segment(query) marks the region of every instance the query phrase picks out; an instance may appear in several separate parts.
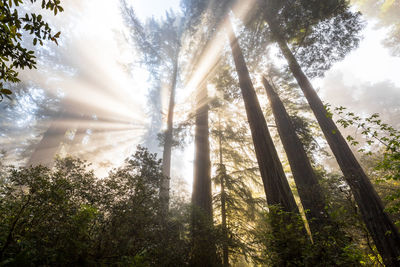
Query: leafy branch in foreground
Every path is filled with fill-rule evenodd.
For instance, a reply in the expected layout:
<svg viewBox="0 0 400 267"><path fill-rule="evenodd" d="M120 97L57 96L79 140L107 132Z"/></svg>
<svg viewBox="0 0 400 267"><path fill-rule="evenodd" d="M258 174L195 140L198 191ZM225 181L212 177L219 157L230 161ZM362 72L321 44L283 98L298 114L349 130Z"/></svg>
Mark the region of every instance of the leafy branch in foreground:
<svg viewBox="0 0 400 267"><path fill-rule="evenodd" d="M386 123L385 124L377 113L365 118L356 115L352 112L347 111L346 107L338 107L334 109L336 114L340 116L340 119L336 121L345 128L352 127L356 128L356 132L353 136L349 134L346 138L352 146L361 146L358 150L360 152L370 156L372 155L374 149L378 149L378 151L382 151L382 156L374 168L382 174L382 178L377 181L400 181L400 131ZM386 196L387 201L394 201L400 199L400 189ZM389 212L394 213L400 211L400 203L397 203L386 210ZM361 145L356 134L361 135L365 144Z"/></svg>
<svg viewBox="0 0 400 267"><path fill-rule="evenodd" d="M23 0L16 0L10 1L2 0L0 3L0 102L6 97L10 99L12 91L4 87L5 82L15 83L20 82L17 69L23 69L27 66L29 69L36 68L35 53L22 45L23 31L27 35L33 37L33 44L35 47L38 43L43 46L43 41L48 40L52 41L58 44L57 40L60 36L61 32L53 34L51 28L47 22L43 20L43 16L40 14L30 13L20 14L18 8L23 2ZM60 4L60 0L42 0L41 7L43 9L53 11L55 15L63 10ZM33 4L36 0L28 0Z"/></svg>

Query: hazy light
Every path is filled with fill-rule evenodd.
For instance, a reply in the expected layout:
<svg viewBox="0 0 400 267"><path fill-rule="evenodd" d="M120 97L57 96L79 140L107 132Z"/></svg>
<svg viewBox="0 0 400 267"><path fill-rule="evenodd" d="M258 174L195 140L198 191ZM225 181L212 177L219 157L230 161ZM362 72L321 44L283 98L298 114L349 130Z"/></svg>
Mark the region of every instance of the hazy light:
<svg viewBox="0 0 400 267"><path fill-rule="evenodd" d="M159 18L163 16L164 16L166 11L171 9L175 11L179 10L179 6L180 0L129 0L132 5L137 15L141 21L143 21L151 17Z"/></svg>
<svg viewBox="0 0 400 267"><path fill-rule="evenodd" d="M126 37L127 30L122 21L119 8L119 1L99 0L72 1L63 2L64 12L54 17L49 13L46 17L55 29L62 31L60 43L58 47L50 43L45 45L51 49L50 57L43 58L36 71L29 70L21 73L21 79L41 88L49 95L55 97L61 97L59 105L59 115L54 114L54 118L60 117L57 121L57 127L77 133L78 128L86 129L82 141L88 143L81 147L80 155L97 164L108 162L112 163L107 167L119 165L135 148L142 140L149 123L146 106L146 96L148 87L143 72L137 71L133 74L129 71L131 63L135 60L133 48ZM27 115L16 121L21 127L27 123L33 124L33 112L36 107L28 100L22 98L19 104ZM67 153L70 146L69 142L74 142L73 135L60 136L64 143L57 149L63 153ZM46 121L35 122L36 127L46 131L49 125ZM21 134L13 142L21 142L26 136Z"/></svg>

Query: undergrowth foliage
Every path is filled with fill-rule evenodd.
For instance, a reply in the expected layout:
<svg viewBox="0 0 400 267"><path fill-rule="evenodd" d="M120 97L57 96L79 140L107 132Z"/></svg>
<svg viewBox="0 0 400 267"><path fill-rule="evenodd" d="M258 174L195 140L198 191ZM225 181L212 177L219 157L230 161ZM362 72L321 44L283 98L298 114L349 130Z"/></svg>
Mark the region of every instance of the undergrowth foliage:
<svg viewBox="0 0 400 267"><path fill-rule="evenodd" d="M298 214L283 211L279 206L269 206L269 212L264 214L253 236L256 237L256 242L263 245L262 253L255 259L261 264L267 264L267 266L359 266L363 256L354 243L350 242L349 238L344 232L338 231L331 231L335 229L325 229L324 232L314 233L312 241L306 233L303 218Z"/></svg>
<svg viewBox="0 0 400 267"><path fill-rule="evenodd" d="M352 127L356 130L355 134L346 136L347 140L350 144L358 149L358 151L368 157L378 156L374 168L379 176L376 180L377 183L391 183L394 185L398 185L400 178L400 131L388 124L383 122L378 113L376 113L364 118L349 111L344 107L338 107L333 110L340 118L336 121L344 128ZM395 191L390 193L385 196L386 200L391 204L385 209L392 214L399 213L400 209L400 189L396 189ZM398 221L395 223L399 224L400 222Z"/></svg>
<svg viewBox="0 0 400 267"><path fill-rule="evenodd" d="M171 210L171 217L162 224L159 216L159 185L161 174L160 160L143 148L139 146L137 152L125 162L124 166L110 172L109 176L99 180L92 171L88 171L89 165L85 162L78 159L68 158L58 160L55 167L51 169L41 166L30 168L11 168L2 173L0 193L0 266L84 266L103 265L138 266L181 266L186 264L188 252L187 238L188 226L186 212L183 206Z"/></svg>
<svg viewBox="0 0 400 267"><path fill-rule="evenodd" d="M192 244L190 212L196 212L187 202L173 197L167 218L161 218L159 195L161 173L161 161L153 154L143 147L138 147L137 152L125 161L122 167L112 170L106 178L98 179L87 162L69 157L57 160L55 167L51 169L41 166L26 168L17 168L1 166L0 181L0 266L106 266L110 265L125 266L189 266L193 251ZM283 211L278 207L270 206L268 213L254 209L254 221L245 232L232 228L225 232L222 228L209 225L199 238L213 239L220 251L226 242L230 249L232 263L255 264L270 266L357 266L364 262L375 262L374 257L378 257L370 251L360 251L361 244L351 238L362 239L363 232L354 234L354 230L364 227L354 211L350 193L348 202L344 191L328 192L337 197L329 202L339 207L331 207L333 220L337 221L337 228L330 228L314 234L312 240L306 233L303 218L298 214ZM339 181L332 188L338 189L343 182ZM231 218L230 223L233 228L235 218ZM335 177L329 177L326 181L333 181ZM325 190L332 190L324 186Z"/></svg>

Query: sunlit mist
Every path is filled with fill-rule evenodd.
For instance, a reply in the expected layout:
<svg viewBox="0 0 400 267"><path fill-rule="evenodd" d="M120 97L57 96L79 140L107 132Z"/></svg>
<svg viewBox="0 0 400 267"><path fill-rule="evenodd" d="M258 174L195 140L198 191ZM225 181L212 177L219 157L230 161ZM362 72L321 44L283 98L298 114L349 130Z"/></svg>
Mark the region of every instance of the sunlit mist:
<svg viewBox="0 0 400 267"><path fill-rule="evenodd" d="M45 148L55 150L61 157L70 154L87 159L95 164L96 173L103 176L110 167L120 165L125 158L134 151L137 144L141 143L149 123L146 107L146 77L141 75L140 71L133 73L131 65L134 60L135 52L126 36L126 30L121 18L118 1L91 1L82 2L78 1L66 2L63 6L65 11L62 15L48 18L63 33L58 47L49 43L50 53L45 52L43 57L39 59L38 70L28 70L21 73L21 78L27 85L31 84L42 89L42 94L48 95L58 99L54 109L49 115L49 120L35 121L27 117L21 118L18 123L22 128L26 122L35 127L46 136L46 132L52 121L56 119L58 140L63 141L54 148ZM31 146L39 154L41 136L31 141L38 144ZM29 112L29 105L34 105L27 101L18 103L26 108L27 116L32 116ZM12 142L24 146L23 140L29 137L22 136ZM79 148L79 155L73 147L71 143L78 143L86 143ZM80 138L75 134L80 131Z"/></svg>

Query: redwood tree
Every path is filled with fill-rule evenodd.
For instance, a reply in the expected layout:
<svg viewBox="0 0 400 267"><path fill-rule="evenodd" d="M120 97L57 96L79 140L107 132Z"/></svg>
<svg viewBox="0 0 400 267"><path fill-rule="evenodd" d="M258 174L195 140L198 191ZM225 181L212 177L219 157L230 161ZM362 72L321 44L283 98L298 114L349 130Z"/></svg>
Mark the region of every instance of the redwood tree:
<svg viewBox="0 0 400 267"><path fill-rule="evenodd" d="M163 177L161 180L160 194L160 198L162 207L162 211L165 212L168 210L169 202L170 180L171 159L171 155L173 143L173 119L175 103L175 96L176 88L178 73L178 55L176 55L173 64L173 70L171 83L170 90L170 95L168 108L167 123L167 129L165 133L164 145L163 156L163 163L162 167Z"/></svg>
<svg viewBox="0 0 400 267"><path fill-rule="evenodd" d="M322 191L302 143L296 133L295 128L282 102L272 86L264 76L263 79L263 83L271 106L278 132L287 156L303 208L306 210L306 215L312 234L320 232L326 226L332 224L325 209L326 205Z"/></svg>
<svg viewBox="0 0 400 267"><path fill-rule="evenodd" d="M325 107L289 47L285 39L282 35L282 30L274 15L268 14L265 17L274 38L288 63L290 69L303 92L311 108L344 175L347 182L351 189L358 206L360 210L364 221L370 233L374 240L376 246L386 265L391 266L398 266L400 263L399 259L400 255L400 237L397 229L384 210L384 207L380 199L367 176L334 122L330 113Z"/></svg>
<svg viewBox="0 0 400 267"><path fill-rule="evenodd" d="M160 82L165 80L165 84L169 84L168 88L169 94L169 101L167 113L167 130L162 134L163 148L163 163L162 168L163 176L161 180L160 191L161 208L162 217L164 218L169 209L170 187L171 154L174 142L173 137L173 127L176 89L179 75L179 58L181 47L181 39L183 32L183 28L184 20L171 12L166 12L166 18L159 22L153 19L148 21L145 26L138 20L133 9L129 8L125 0L121 0L123 14L126 22L130 28L134 40L137 48L141 53L142 58L141 61L145 64L151 75L151 78L154 83L156 94L160 95ZM157 108L161 108L159 103L151 103ZM152 120L157 120L158 116L153 114ZM151 102L157 102L153 98Z"/></svg>
<svg viewBox="0 0 400 267"><path fill-rule="evenodd" d="M226 29L229 39L233 57L245 106L246 112L252 135L257 159L267 199L268 205L280 205L283 210L291 212L298 212L298 208L296 204L285 175L275 147L271 137L255 91L247 67L246 63L231 23L230 18L226 19Z"/></svg>
<svg viewBox="0 0 400 267"><path fill-rule="evenodd" d="M212 200L211 185L211 170L210 151L209 136L208 113L209 110L207 89L204 84L199 86L196 95L195 128L195 150L194 173L193 181L192 204L193 208L192 213L192 233L193 243L192 247L193 253L191 261L192 266L215 266L217 261L216 256L216 249L212 234L213 222Z"/></svg>

